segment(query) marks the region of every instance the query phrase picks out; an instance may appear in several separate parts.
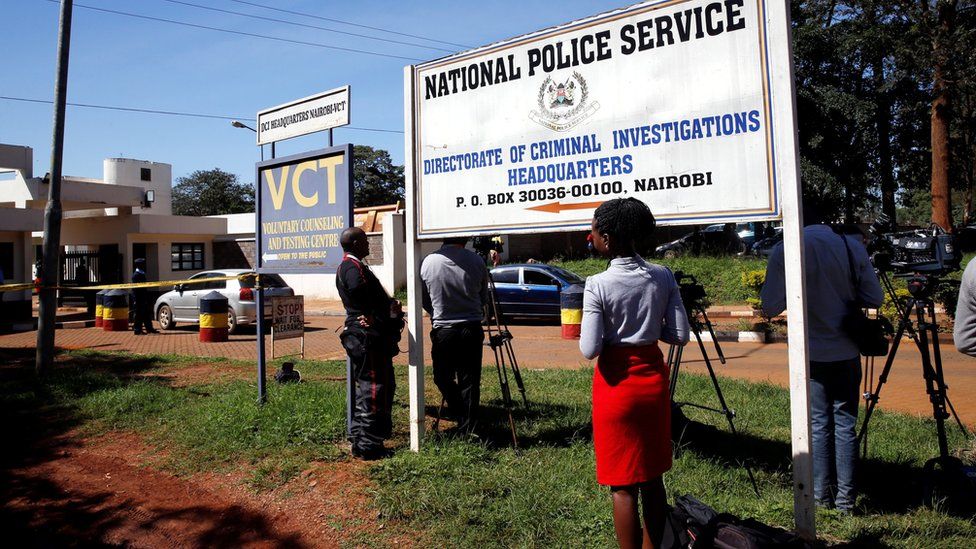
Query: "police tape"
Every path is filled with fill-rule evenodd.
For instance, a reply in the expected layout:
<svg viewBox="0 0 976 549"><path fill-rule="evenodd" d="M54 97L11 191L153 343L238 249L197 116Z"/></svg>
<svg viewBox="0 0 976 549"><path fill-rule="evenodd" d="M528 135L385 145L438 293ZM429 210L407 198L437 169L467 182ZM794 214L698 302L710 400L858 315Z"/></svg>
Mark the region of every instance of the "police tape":
<svg viewBox="0 0 976 549"><path fill-rule="evenodd" d="M192 279L175 280L151 282L114 284L89 286L59 286L47 287L41 286L37 283L24 283L0 285L0 292L48 289L82 291L93 291L119 289L130 289L153 288L181 285L190 285L221 281L242 280L249 278L256 278L260 279L260 275L256 273L244 273L240 275L213 277L204 277Z"/></svg>

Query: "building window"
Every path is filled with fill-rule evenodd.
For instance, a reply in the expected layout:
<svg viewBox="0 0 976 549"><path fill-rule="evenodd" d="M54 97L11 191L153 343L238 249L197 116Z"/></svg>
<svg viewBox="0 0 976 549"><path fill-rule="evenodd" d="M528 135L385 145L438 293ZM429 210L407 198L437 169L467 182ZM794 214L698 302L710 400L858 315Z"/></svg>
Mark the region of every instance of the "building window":
<svg viewBox="0 0 976 549"><path fill-rule="evenodd" d="M149 168L141 168L141 181L151 181L151 169Z"/></svg>
<svg viewBox="0 0 976 549"><path fill-rule="evenodd" d="M173 243L171 249L171 271L204 270L204 244L200 243Z"/></svg>

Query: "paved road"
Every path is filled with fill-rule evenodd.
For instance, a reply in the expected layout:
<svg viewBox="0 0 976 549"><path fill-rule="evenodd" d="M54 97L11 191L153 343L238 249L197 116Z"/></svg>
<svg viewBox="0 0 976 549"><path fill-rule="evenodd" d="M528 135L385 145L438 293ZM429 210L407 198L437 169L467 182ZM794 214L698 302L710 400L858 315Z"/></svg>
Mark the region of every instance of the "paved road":
<svg viewBox="0 0 976 549"><path fill-rule="evenodd" d="M135 336L128 332L107 332L93 328L66 329L57 331L56 342L59 347L70 349L118 350L139 353L157 353L248 359L255 357L255 336L253 332L232 336L227 343L200 343L195 326L184 326L158 335ZM562 340L558 326L511 326L514 337L513 345L522 368L578 368L592 365L579 354L576 341ZM725 366L715 365L720 375L787 386L788 381L786 344L723 343L723 348L729 361ZM901 347L879 405L883 408L930 416L931 410L921 373L920 356L914 345L907 340ZM946 380L950 387L949 394L959 414L967 424L976 426L976 359L959 354L953 347L949 336L943 336L942 352ZM317 359L342 359L344 355L335 332L343 318L332 316L308 316L306 356ZM0 347L34 347L36 339L35 331L0 336ZM686 371L705 372L701 352L693 344L685 354ZM277 353L298 351L298 339L280 342ZM405 364L406 355L402 354L395 360L399 364ZM878 362L876 374L880 373L882 362ZM429 343L426 349L429 358Z"/></svg>

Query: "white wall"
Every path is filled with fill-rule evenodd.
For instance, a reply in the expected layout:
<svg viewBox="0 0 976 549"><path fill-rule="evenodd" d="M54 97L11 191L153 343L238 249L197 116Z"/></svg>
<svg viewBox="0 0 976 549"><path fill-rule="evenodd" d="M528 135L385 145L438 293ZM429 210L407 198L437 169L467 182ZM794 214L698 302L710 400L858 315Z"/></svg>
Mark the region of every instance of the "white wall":
<svg viewBox="0 0 976 549"><path fill-rule="evenodd" d="M157 215L172 215L172 169L171 164L122 158L108 158L103 161L104 182L108 184L141 187L147 190L153 190L155 194L155 201L150 208L133 208L133 213ZM151 181L141 181L141 168L148 168L151 173ZM118 208L108 208L105 215L117 215Z"/></svg>

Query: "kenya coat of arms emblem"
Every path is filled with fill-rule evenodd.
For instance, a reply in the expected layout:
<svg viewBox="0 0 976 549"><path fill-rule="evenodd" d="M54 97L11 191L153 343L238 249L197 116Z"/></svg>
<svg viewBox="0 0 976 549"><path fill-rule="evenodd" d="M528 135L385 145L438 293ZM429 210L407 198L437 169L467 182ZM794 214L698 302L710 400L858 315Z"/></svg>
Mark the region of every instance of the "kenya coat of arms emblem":
<svg viewBox="0 0 976 549"><path fill-rule="evenodd" d="M587 83L580 73L574 71L570 77L561 82L554 81L550 75L543 82L539 89L537 99L538 111L534 110L529 113L529 118L540 125L556 131L565 131L577 125L597 111L600 106L598 102L589 101L589 92Z"/></svg>

